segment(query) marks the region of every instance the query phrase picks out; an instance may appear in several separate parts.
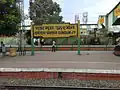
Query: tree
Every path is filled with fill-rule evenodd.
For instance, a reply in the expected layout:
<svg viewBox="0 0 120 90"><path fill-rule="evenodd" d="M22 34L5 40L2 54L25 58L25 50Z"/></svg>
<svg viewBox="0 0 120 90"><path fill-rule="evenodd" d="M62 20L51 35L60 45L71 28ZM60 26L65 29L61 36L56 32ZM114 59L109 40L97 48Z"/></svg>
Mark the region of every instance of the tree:
<svg viewBox="0 0 120 90"><path fill-rule="evenodd" d="M63 23L62 20L62 18L64 17L60 16L61 9L59 5L60 4L56 4L58 3L51 1L53 0L34 0L36 1L32 3L31 1L30 6L30 15L31 21L32 19L34 23L39 25L43 24L52 23L56 24L57 23Z"/></svg>
<svg viewBox="0 0 120 90"><path fill-rule="evenodd" d="M34 23L34 24L38 25L47 24L53 23L51 24L64 23L66 22L62 21L63 17L61 15L60 17L61 9L59 5L60 4L56 4L58 3L51 1L53 0L35 0L34 2L30 2L30 9L29 7L30 12L29 10L30 18ZM30 45L30 40L31 34L30 36L30 32L29 30L26 34L26 37L28 37L28 41Z"/></svg>
<svg viewBox="0 0 120 90"><path fill-rule="evenodd" d="M16 4L16 0L1 0L0 3L0 34L7 35L12 35L16 34L17 30L18 30L17 26L20 22L21 21L21 17L20 12Z"/></svg>

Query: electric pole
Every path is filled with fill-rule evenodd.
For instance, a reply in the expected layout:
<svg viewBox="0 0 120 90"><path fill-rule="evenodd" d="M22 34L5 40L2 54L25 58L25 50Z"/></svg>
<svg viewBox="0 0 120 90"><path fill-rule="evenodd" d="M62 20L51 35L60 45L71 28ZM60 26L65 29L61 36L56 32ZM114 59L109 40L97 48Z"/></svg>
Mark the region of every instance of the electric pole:
<svg viewBox="0 0 120 90"><path fill-rule="evenodd" d="M18 39L19 46L18 44L20 51L21 55L24 50L24 45L25 47L24 43L25 45L24 40L24 34L23 32L25 29L24 25L25 27L24 18L25 20L24 15L24 0L16 0L18 6L20 11L21 19L20 27L19 34L19 41Z"/></svg>

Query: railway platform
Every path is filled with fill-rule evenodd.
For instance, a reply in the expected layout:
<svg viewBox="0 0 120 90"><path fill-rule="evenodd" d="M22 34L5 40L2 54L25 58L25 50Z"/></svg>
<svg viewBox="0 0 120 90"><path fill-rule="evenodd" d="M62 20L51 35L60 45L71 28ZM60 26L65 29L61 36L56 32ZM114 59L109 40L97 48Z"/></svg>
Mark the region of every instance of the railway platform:
<svg viewBox="0 0 120 90"><path fill-rule="evenodd" d="M63 51L51 52L47 51L43 51L41 52L37 52L36 51L35 56L30 56L31 54L31 52L28 52L26 56L21 56L11 57L5 56L7 57L0 57L0 68L56 68L75 69L102 69L119 70L120 68L120 57L115 56L113 53L113 51L81 51L81 55L77 55L77 52L75 51Z"/></svg>

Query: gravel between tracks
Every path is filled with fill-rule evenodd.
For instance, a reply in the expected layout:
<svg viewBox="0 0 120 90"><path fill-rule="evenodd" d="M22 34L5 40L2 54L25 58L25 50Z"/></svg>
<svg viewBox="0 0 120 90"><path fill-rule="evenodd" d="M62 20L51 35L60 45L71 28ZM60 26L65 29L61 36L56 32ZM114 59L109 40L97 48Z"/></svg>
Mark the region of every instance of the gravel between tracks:
<svg viewBox="0 0 120 90"><path fill-rule="evenodd" d="M19 79L13 78L15 79L11 78L0 78L0 85L34 85L32 86L37 85L44 87L49 87L60 86L64 86L68 87L66 86L70 87L68 86L73 87L87 87L102 88L120 88L120 81L112 80L64 80L50 79Z"/></svg>

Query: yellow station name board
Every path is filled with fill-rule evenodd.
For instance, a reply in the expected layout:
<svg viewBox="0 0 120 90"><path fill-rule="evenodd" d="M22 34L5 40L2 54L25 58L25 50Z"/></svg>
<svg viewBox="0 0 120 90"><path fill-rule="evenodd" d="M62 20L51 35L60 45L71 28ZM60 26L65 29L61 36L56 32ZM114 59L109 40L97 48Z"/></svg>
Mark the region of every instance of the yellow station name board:
<svg viewBox="0 0 120 90"><path fill-rule="evenodd" d="M36 37L53 38L51 37L66 37L77 36L77 29L78 31L77 27L78 28L77 24L44 24L42 25L34 25L33 28L33 36Z"/></svg>

